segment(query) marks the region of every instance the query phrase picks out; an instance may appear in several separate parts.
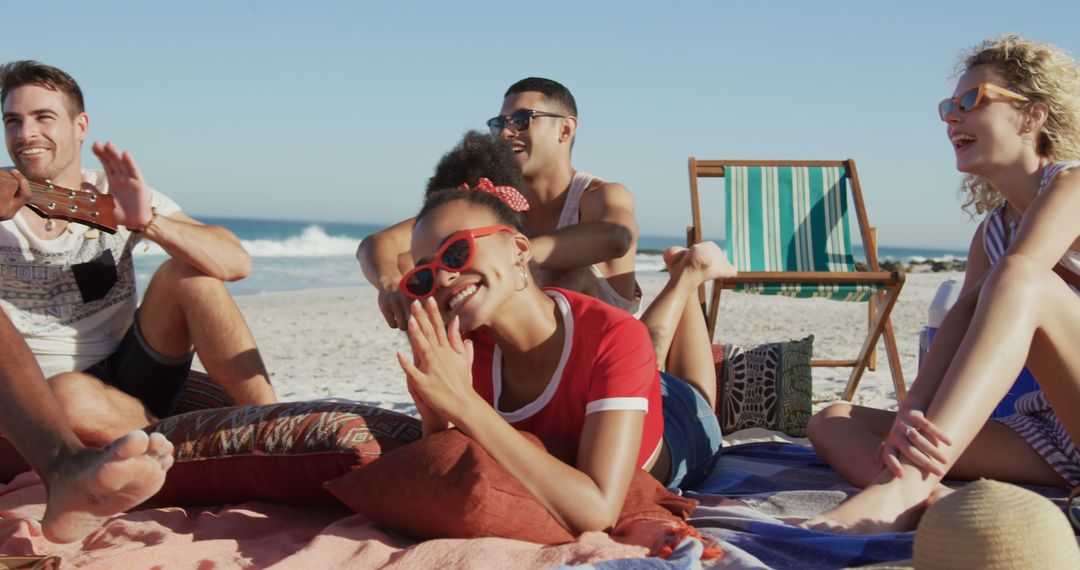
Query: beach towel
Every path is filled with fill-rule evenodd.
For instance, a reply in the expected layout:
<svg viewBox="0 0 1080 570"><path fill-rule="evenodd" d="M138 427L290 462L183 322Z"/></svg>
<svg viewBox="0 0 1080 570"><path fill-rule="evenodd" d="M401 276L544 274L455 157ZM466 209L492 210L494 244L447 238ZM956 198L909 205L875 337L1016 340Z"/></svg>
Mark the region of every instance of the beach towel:
<svg viewBox="0 0 1080 570"><path fill-rule="evenodd" d="M554 546L544 546L517 540L494 538L433 540L417 542L383 530L343 506L299 506L253 502L225 506L142 508L113 518L80 542L64 545L51 544L42 536L38 522L44 513L46 490L34 472L23 473L9 484L0 486L0 555L57 555L63 559L63 568L130 569L335 568L479 568L504 569L510 559L515 569L546 569L568 564L584 564L614 559L644 558L650 548L624 544L602 532L586 532L570 543Z"/></svg>
<svg viewBox="0 0 1080 570"><path fill-rule="evenodd" d="M803 529L788 523L797 523L832 508L859 490L848 484L815 453L809 445L779 442L766 442L727 446L716 468L702 485L687 495L701 502L688 521L704 534L714 537L724 552L725 567L744 568L843 568L911 558L914 532L858 536L839 535ZM1063 488L1028 487L1064 507L1067 493Z"/></svg>
<svg viewBox="0 0 1080 570"><path fill-rule="evenodd" d="M667 560L645 558L648 548L623 544L601 532L584 533L571 543L546 547L521 541L493 538L432 540L418 543L382 530L345 507L321 506L303 507L254 502L223 506L141 509L111 519L80 543L56 546L43 539L37 522L44 513L45 489L36 475L28 471L0 489L0 555L60 555L66 568L380 568L460 567L503 568L512 559L514 568L576 567L615 570L628 567L676 569L713 568L837 568L912 558L913 533L861 536L843 536L801 529L784 521L796 522L830 509L854 491L805 444L766 442L727 446L719 463L703 484L686 495L701 502L688 521L725 550L722 561L701 560L701 543L691 540L681 542ZM1028 487L1064 506L1067 493L1062 489Z"/></svg>

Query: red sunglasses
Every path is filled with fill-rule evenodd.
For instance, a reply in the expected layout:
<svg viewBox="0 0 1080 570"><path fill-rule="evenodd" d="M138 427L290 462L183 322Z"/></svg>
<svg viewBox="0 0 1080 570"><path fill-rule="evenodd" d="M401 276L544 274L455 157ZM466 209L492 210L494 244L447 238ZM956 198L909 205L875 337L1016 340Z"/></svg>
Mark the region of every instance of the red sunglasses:
<svg viewBox="0 0 1080 570"><path fill-rule="evenodd" d="M516 233L514 229L504 224L473 229L462 230L451 235L445 242L432 261L415 267L404 275L399 284L400 291L410 297L417 299L423 299L432 295L437 288L436 281L436 272L440 269L458 273L470 267L474 254L475 239L504 231Z"/></svg>

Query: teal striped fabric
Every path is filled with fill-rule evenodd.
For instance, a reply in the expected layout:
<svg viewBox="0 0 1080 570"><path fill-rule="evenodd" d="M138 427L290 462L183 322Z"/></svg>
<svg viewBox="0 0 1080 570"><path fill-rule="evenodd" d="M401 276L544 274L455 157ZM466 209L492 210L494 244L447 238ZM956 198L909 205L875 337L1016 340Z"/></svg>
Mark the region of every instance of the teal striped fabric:
<svg viewBox="0 0 1080 570"><path fill-rule="evenodd" d="M855 270L848 222L847 177L842 167L725 167L726 197L726 241L729 258L740 271L816 271L849 272ZM750 284L738 286L738 291L799 297L822 297L845 301L868 301L878 288L871 285L792 284Z"/></svg>

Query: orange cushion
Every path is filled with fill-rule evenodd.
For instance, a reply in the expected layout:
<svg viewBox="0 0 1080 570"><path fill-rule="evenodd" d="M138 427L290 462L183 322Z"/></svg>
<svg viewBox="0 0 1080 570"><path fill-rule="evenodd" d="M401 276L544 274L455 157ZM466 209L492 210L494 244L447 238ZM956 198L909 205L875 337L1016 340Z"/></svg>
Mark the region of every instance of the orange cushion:
<svg viewBox="0 0 1080 570"><path fill-rule="evenodd" d="M477 443L456 430L447 430L405 446L358 470L326 483L326 488L343 502L372 521L418 539L497 537L517 539L543 544L558 544L572 541L575 537L556 520L525 486L497 462ZM677 521L685 518L698 502L670 493L646 472L637 469L617 527L628 521L649 518ZM526 437L539 446L544 447L536 437L526 433Z"/></svg>
<svg viewBox="0 0 1080 570"><path fill-rule="evenodd" d="M160 432L174 443L176 462L167 474L164 486L153 499L157 504L190 505L233 503L256 500L297 504L338 504L322 485L325 481L342 475L376 459L386 452L418 439L422 433L419 420L406 415L362 404L329 402L295 402L266 405L210 409L168 417L144 429L148 432Z"/></svg>

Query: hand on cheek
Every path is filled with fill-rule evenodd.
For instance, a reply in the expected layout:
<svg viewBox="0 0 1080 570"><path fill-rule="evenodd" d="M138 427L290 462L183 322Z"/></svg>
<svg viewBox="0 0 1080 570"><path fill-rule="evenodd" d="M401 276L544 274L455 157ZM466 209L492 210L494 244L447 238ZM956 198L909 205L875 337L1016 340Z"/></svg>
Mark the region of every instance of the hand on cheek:
<svg viewBox="0 0 1080 570"><path fill-rule="evenodd" d="M457 317L452 320L449 331L445 328L436 303L430 299L422 304L418 301L411 304L408 333L414 358L411 362L404 354L398 353L399 363L407 375L419 409L421 402L433 412L457 424L461 423L461 415L479 397L472 388L471 369L473 352L471 342L461 340Z"/></svg>

